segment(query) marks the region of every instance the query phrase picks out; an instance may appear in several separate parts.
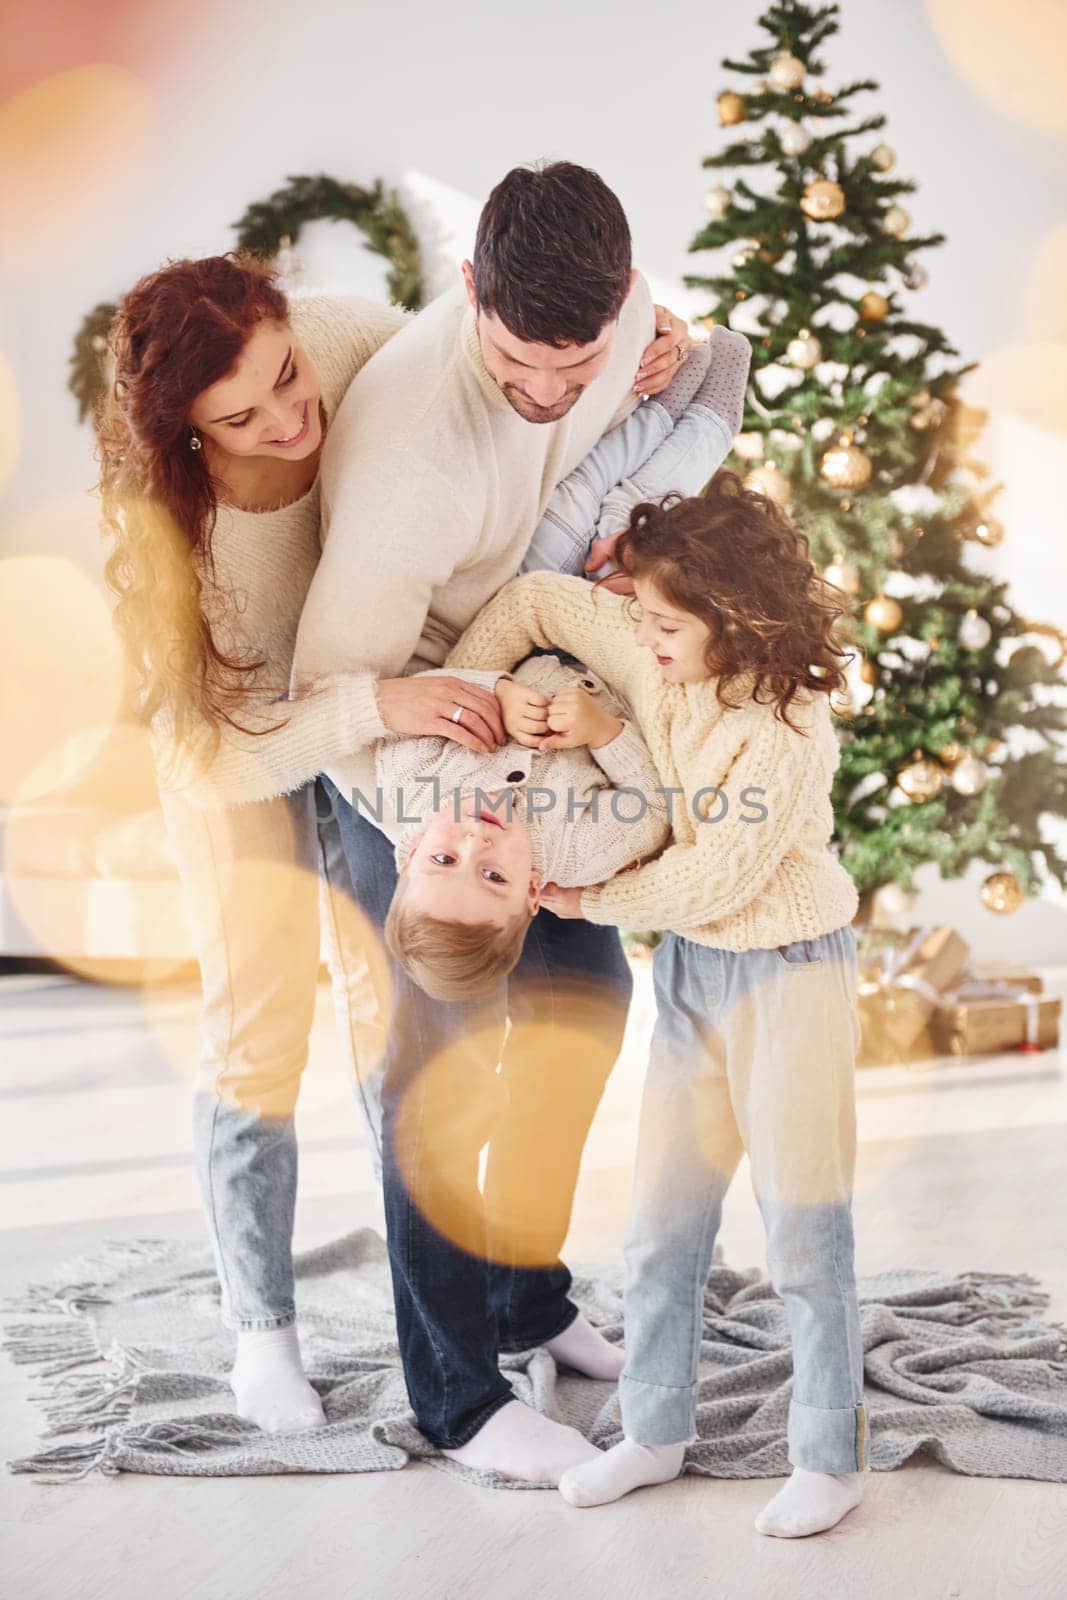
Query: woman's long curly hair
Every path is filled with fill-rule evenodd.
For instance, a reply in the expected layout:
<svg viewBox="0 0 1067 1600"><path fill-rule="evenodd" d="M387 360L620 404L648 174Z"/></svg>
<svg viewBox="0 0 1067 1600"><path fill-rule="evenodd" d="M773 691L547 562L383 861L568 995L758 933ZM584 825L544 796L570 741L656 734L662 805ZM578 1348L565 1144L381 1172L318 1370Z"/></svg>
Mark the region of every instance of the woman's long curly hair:
<svg viewBox="0 0 1067 1600"><path fill-rule="evenodd" d="M632 578L647 578L670 604L706 623L711 635L705 647L705 662L721 705L736 709L746 697L775 705L775 715L799 732L788 711L801 689L832 694L844 688L847 652L834 638L834 629L847 610L846 597L823 579L810 559L808 541L771 499L747 489L735 472L719 472L701 497L666 496L662 505L643 503L634 508L629 526L615 544L614 562ZM742 688L742 699L730 698L736 688Z"/></svg>
<svg viewBox="0 0 1067 1600"><path fill-rule="evenodd" d="M217 488L201 450L191 448L190 410L198 394L232 372L247 341L261 319L288 321L288 304L268 264L236 253L197 260L177 260L142 278L121 302L109 336L109 382L95 415L104 526L113 541L105 576L117 599L115 620L133 671L142 715L149 720L162 711L175 741L193 746L218 737L220 723L241 727L235 715L263 662L233 659L217 643L204 608L203 584L215 580L211 544L218 511Z"/></svg>

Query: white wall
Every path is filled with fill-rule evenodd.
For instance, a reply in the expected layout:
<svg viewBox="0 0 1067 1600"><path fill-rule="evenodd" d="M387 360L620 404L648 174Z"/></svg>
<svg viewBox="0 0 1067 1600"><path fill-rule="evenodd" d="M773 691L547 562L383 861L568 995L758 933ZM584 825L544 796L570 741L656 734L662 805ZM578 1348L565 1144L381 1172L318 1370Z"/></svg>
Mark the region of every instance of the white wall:
<svg viewBox="0 0 1067 1600"><path fill-rule="evenodd" d="M703 155L722 146L713 102L726 77L717 63L757 42L755 0L685 0L654 6L546 0L536 7L412 0L396 8L339 0L194 2L159 6L154 31L141 5L99 42L94 58L129 63L148 88L147 103L125 113L144 133L120 162L111 146L94 144L108 109L74 140L63 170L77 177L78 196L55 192L54 207L83 203L77 227L51 251L7 251L0 295L0 351L15 372L23 437L5 507L7 549L48 543L93 568L100 564L90 501L83 494L94 475L87 441L64 387L70 338L83 312L170 255L209 253L233 242L227 224L290 174L322 170L351 180L403 183L424 229L445 234L434 247L436 287L471 244L479 203L508 166L539 156L563 156L597 168L619 193L631 219L638 263L672 304L685 305L679 276L694 265L685 248L702 221ZM920 0L845 0L842 34L827 48L831 83L876 76L882 87L868 105L886 112L901 171L921 184L909 205L918 230L946 232L949 244L926 258L931 281L913 300L918 317L943 325L966 358L982 360L1021 342L1062 341L1046 358L1062 363L1067 321L1064 292L1031 290L1039 253L1062 218L1067 149L1065 139L1011 122L964 81L949 61ZM1066 467L1062 411L1026 417L1010 393L989 437L989 464L1006 482L1007 544L992 560L1012 581L1019 605L1037 617L1067 623L1060 487ZM1030 906L1008 922L981 910L971 883L928 895L923 916L949 911L981 950L1049 957L1054 941L1067 959L1067 916L1061 906ZM333 230L331 239L309 239L306 252L313 270L378 293L383 279L354 237Z"/></svg>

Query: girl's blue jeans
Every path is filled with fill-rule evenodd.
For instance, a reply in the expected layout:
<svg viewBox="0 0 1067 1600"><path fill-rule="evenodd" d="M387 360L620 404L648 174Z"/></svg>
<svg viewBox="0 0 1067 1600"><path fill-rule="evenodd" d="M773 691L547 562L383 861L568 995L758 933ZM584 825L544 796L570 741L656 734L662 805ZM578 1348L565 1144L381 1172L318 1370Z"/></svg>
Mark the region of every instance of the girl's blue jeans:
<svg viewBox="0 0 1067 1600"><path fill-rule="evenodd" d="M857 1044L855 938L848 925L820 937L770 949L735 952L701 945L669 933L654 953L654 980L658 1011L641 1116L634 1205L626 1239L625 1342L628 1360L619 1386L625 1435L647 1445L688 1442L695 1437L705 1289L726 1191L745 1151L766 1231L769 1276L786 1309L792 1341L794 1374L788 1424L789 1461L808 1470L839 1474L865 1469L867 1422L863 1399L863 1352L854 1274L851 1199L855 1153L854 1067Z"/></svg>

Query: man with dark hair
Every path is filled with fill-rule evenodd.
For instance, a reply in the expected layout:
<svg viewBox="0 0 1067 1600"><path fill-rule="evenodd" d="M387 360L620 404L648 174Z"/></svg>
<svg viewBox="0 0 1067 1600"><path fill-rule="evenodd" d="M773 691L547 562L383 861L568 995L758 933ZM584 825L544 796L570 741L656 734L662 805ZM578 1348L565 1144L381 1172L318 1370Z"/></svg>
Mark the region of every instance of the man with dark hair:
<svg viewBox="0 0 1067 1600"><path fill-rule="evenodd" d="M294 693L326 674L349 673L366 682L366 738L443 733L483 753L506 743L497 700L489 690L448 675L430 676L483 604L518 572L553 489L645 395L665 387L689 350L685 324L663 312L660 339L648 286L632 266L629 228L618 200L597 174L569 162L509 171L487 201L461 285L434 300L361 368L329 426L321 463L323 552L302 616L294 661ZM393 961L381 1085L383 1186L400 1346L411 1403L421 1430L443 1450L469 1466L548 1484L593 1451L582 1437L518 1401L498 1366L499 1353L546 1345L556 1360L603 1379L617 1378L623 1354L595 1331L568 1298L571 1276L560 1260L584 1140L625 1030L632 981L616 930L541 912L531 921L519 965L486 1002L432 1002ZM368 747L327 769L357 903L380 931L397 883L393 847L351 798L376 793ZM479 1154L489 1141L484 1197L479 1188ZM524 777L501 770L501 789Z"/></svg>

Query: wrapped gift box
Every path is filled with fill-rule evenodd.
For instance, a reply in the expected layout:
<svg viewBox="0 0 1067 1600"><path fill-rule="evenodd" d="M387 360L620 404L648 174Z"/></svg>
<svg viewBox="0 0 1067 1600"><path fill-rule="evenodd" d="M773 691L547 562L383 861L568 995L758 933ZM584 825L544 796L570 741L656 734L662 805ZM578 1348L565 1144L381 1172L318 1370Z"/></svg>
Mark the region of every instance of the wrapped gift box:
<svg viewBox="0 0 1067 1600"><path fill-rule="evenodd" d="M860 938L858 1008L862 1032L860 1064L879 1064L906 1061L936 1053L929 1026L942 996L951 989L966 967L969 951L967 944L952 927L942 926L912 930L905 935L884 929L867 929Z"/></svg>
<svg viewBox="0 0 1067 1600"><path fill-rule="evenodd" d="M931 1026L933 1040L938 1050L957 1055L988 1054L1024 1046L1048 1048L1058 1044L1061 999L1030 991L1015 990L998 996L956 997L936 1009Z"/></svg>
<svg viewBox="0 0 1067 1600"><path fill-rule="evenodd" d="M961 988L966 989L972 980L983 985L992 985L1034 993L1042 993L1044 987L1042 978L1037 974L1018 967L1013 963L1001 961L982 961L970 963L962 981Z"/></svg>

